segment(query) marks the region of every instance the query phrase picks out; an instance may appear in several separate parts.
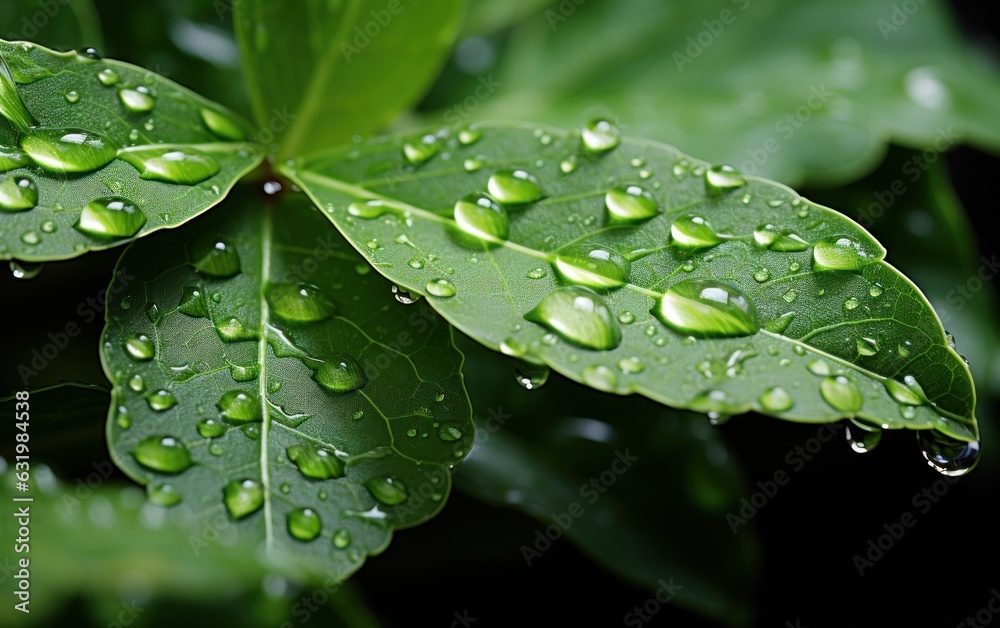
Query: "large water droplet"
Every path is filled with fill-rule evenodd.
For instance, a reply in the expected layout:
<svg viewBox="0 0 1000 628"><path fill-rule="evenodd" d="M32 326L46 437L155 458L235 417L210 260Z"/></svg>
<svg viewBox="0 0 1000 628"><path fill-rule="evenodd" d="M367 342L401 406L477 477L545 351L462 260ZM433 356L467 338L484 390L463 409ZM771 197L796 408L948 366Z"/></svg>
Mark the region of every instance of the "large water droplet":
<svg viewBox="0 0 1000 628"><path fill-rule="evenodd" d="M682 334L703 337L736 337L756 334L760 329L753 303L735 286L709 279L692 279L679 282L669 288L652 311L653 315L670 328Z"/></svg>
<svg viewBox="0 0 1000 628"><path fill-rule="evenodd" d="M342 394L352 392L360 389L368 383L368 378L361 366L352 358L348 356L343 356L323 363L317 367L314 373L314 379L323 387L335 393Z"/></svg>
<svg viewBox="0 0 1000 628"><path fill-rule="evenodd" d="M305 283L291 284L271 284L266 291L266 298L275 315L285 321L296 323L310 323L325 320L335 313L335 307L317 286Z"/></svg>
<svg viewBox="0 0 1000 628"><path fill-rule="evenodd" d="M865 425L857 421L852 419L846 430L846 438L853 451L857 453L867 453L875 449L880 442L882 437L882 430L876 427Z"/></svg>
<svg viewBox="0 0 1000 628"><path fill-rule="evenodd" d="M697 215L682 215L674 221L671 227L672 244L680 248L691 250L714 247L723 241L707 219Z"/></svg>
<svg viewBox="0 0 1000 628"><path fill-rule="evenodd" d="M204 318L208 316L207 302L202 288L195 286L184 286L178 307L178 311L188 316L196 318Z"/></svg>
<svg viewBox="0 0 1000 628"><path fill-rule="evenodd" d="M42 127L33 129L21 139L21 148L40 166L48 170L61 173L80 173L91 172L104 166L115 158L117 149L108 138L94 132L73 128L53 128Z"/></svg>
<svg viewBox="0 0 1000 628"><path fill-rule="evenodd" d="M428 161L437 154L440 149L440 145L436 137L431 134L427 134L418 139L406 142L403 147L403 152L407 162L414 166L420 166Z"/></svg>
<svg viewBox="0 0 1000 628"><path fill-rule="evenodd" d="M616 126L607 120L597 119L589 122L582 130L581 134L584 148L586 152L593 154L603 154L616 148L620 143L620 131Z"/></svg>
<svg viewBox="0 0 1000 628"><path fill-rule="evenodd" d="M316 512L309 508L299 508L288 513L287 518L287 528L291 536L301 541L309 542L313 540L320 534L322 527L322 523L320 518Z"/></svg>
<svg viewBox="0 0 1000 628"><path fill-rule="evenodd" d="M473 194L465 197L456 203L454 210L454 218L459 227L467 233L480 238L503 240L507 238L509 231L509 218L505 209L490 196L483 194Z"/></svg>
<svg viewBox="0 0 1000 628"><path fill-rule="evenodd" d="M614 188L606 193L605 204L609 214L609 221L613 224L634 224L642 222L654 217L659 214L660 210L659 204L650 193L635 185Z"/></svg>
<svg viewBox="0 0 1000 628"><path fill-rule="evenodd" d="M140 86L134 89L121 89L118 93L120 101L128 111L136 113L143 113L151 111L155 106L156 101L148 88L144 86Z"/></svg>
<svg viewBox="0 0 1000 628"><path fill-rule="evenodd" d="M142 179L187 185L197 184L210 178L220 171L220 165L210 156L190 148L184 149L149 147L140 149L120 151L118 157L137 169Z"/></svg>
<svg viewBox="0 0 1000 628"><path fill-rule="evenodd" d="M235 276L241 272L241 263L239 255L234 246L217 237L207 234L195 240L190 249L191 262L197 271L205 275L218 278L227 278Z"/></svg>
<svg viewBox="0 0 1000 628"><path fill-rule="evenodd" d="M778 386L767 389L761 394L760 401L763 408L769 411L776 412L783 412L791 409L794 405L794 400L788 391L782 387Z"/></svg>
<svg viewBox="0 0 1000 628"><path fill-rule="evenodd" d="M389 505L397 505L405 501L408 497L408 493L404 483L393 477L386 477L384 478L374 478L365 483L366 487L375 499L384 504Z"/></svg>
<svg viewBox="0 0 1000 628"><path fill-rule="evenodd" d="M980 454L980 441L964 441L952 438L933 430L922 430L917 432L917 439L923 455L930 466L940 473L949 476L956 477L966 474L974 468L978 462Z"/></svg>
<svg viewBox="0 0 1000 628"><path fill-rule="evenodd" d="M922 388L917 381L912 375L906 375L903 382L901 382L891 379L886 379L883 383L888 393L899 403L911 406L920 406L929 402Z"/></svg>
<svg viewBox="0 0 1000 628"><path fill-rule="evenodd" d="M0 54L0 116L10 121L18 131L25 132L36 125L36 121L22 100L13 75L4 57Z"/></svg>
<svg viewBox="0 0 1000 628"><path fill-rule="evenodd" d="M706 193L712 197L720 197L727 193L746 185L746 179L741 173L731 166L725 165L719 165L706 169L704 176Z"/></svg>
<svg viewBox="0 0 1000 628"><path fill-rule="evenodd" d="M814 266L815 270L832 270L857 271L880 260L879 252L870 247L846 237L830 237L823 239L816 243L813 250Z"/></svg>
<svg viewBox="0 0 1000 628"><path fill-rule="evenodd" d="M183 443L170 436L150 436L140 441L133 450L132 454L139 463L148 469L159 472L172 474L179 473L187 469L192 463L190 453Z"/></svg>
<svg viewBox="0 0 1000 628"><path fill-rule="evenodd" d="M155 343L149 336L140 333L136 333L129 336L124 343L125 348L128 354L133 358L137 360L144 361L152 359L155 353Z"/></svg>
<svg viewBox="0 0 1000 628"><path fill-rule="evenodd" d="M259 482L247 479L242 481L234 480L226 484L223 490L225 506L230 516L234 519L241 519L257 511L264 505L264 491L262 486Z"/></svg>
<svg viewBox="0 0 1000 628"><path fill-rule="evenodd" d="M332 451L311 445L300 445L289 447L286 452L288 457L305 477L323 480L333 478L338 478L344 475L344 464Z"/></svg>
<svg viewBox="0 0 1000 628"><path fill-rule="evenodd" d="M611 350L621 343L621 330L603 298L591 289L580 286L568 286L556 289L544 297L538 306L525 315L526 320L538 323L552 330L566 341L583 348L594 350Z"/></svg>
<svg viewBox="0 0 1000 628"><path fill-rule="evenodd" d="M107 197L92 201L84 207L77 222L72 226L77 230L88 235L101 238L113 238L134 236L146 223L147 217L133 202L127 199L118 197Z"/></svg>
<svg viewBox="0 0 1000 628"><path fill-rule="evenodd" d="M4 173L14 169L30 165L31 161L27 154L22 151L10 148L0 146L0 173Z"/></svg>
<svg viewBox="0 0 1000 628"><path fill-rule="evenodd" d="M841 412L852 413L861 410L863 403L862 395L856 385L843 375L834 377L828 377L820 383L820 393L824 400L833 408Z"/></svg>
<svg viewBox="0 0 1000 628"><path fill-rule="evenodd" d="M211 109L203 108L200 113L203 122L208 129L213 133L223 139L234 141L239 141L246 138L246 132L238 123L227 115Z"/></svg>
<svg viewBox="0 0 1000 628"><path fill-rule="evenodd" d="M7 212L24 211L34 208L38 201L38 189L33 180L27 177L19 176L0 176L0 212Z"/></svg>
<svg viewBox="0 0 1000 628"><path fill-rule="evenodd" d="M450 280L440 278L431 280L425 285L425 289L429 295L441 298L449 298L453 297L457 294L457 290L455 286Z"/></svg>
<svg viewBox="0 0 1000 628"><path fill-rule="evenodd" d="M262 421L262 410L260 401L254 393L237 390L231 390L222 395L216 405L225 420L231 423L240 424Z"/></svg>
<svg viewBox="0 0 1000 628"><path fill-rule="evenodd" d="M505 169L497 172L488 180L488 191L495 199L504 204L517 205L535 202L546 196L535 177L526 171L519 169Z"/></svg>
<svg viewBox="0 0 1000 628"><path fill-rule="evenodd" d="M567 281L597 289L605 289L623 286L628 282L630 271L630 262L622 255L608 248L593 245L577 244L562 248L558 253L555 266L560 275Z"/></svg>

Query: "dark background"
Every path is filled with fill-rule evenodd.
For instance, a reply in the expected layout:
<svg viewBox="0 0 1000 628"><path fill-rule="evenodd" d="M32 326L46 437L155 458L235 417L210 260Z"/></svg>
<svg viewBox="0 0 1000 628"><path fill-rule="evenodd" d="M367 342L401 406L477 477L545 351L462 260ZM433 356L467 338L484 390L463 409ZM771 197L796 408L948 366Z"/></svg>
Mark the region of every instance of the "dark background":
<svg viewBox="0 0 1000 628"><path fill-rule="evenodd" d="M924 515L911 502L913 496L943 479L922 461L911 432L889 432L875 452L860 457L839 441L824 448L754 519L764 549L764 568L756 589L759 608L758 626L954 626L985 607L993 588L1000 588L1000 549L994 513L1000 484L1000 464L985 464L947 489L947 493ZM428 625L457 626L455 612L477 618L474 626L547 625L620 625L626 614L649 598L651 593L619 582L563 538L529 569L524 563L519 548L536 531L537 523L513 511L488 506L455 491L443 512L430 524L397 533L397 540L384 555L370 560L354 579L386 626ZM84 322L76 313L77 305L106 286L119 251L90 254L70 263L50 264L32 281L17 281L6 274L0 281L0 329L6 330L0 379L0 391L21 386L13 365L27 362L46 331L59 332L68 321ZM751 483L770 479L778 469L787 469L784 455L816 434L817 428L747 414L719 427L746 467ZM1000 158L962 147L946 157L953 182L977 232L982 255L997 253L996 195ZM97 348L102 320L91 322L44 373L45 381L91 379L80 374L100 372ZM967 37L996 51L1000 48L1000 24L992 16L994 3L955 0L954 4ZM851 558L906 512L914 513L917 523L860 578ZM716 624L667 606L648 625L712 626ZM103 452L103 424L95 424L77 446ZM89 456L77 462L67 458L58 470L68 478L89 473ZM981 398L980 421L992 421L1000 408ZM804 195L821 200L824 191L805 189ZM994 450L999 444L986 441L983 447Z"/></svg>

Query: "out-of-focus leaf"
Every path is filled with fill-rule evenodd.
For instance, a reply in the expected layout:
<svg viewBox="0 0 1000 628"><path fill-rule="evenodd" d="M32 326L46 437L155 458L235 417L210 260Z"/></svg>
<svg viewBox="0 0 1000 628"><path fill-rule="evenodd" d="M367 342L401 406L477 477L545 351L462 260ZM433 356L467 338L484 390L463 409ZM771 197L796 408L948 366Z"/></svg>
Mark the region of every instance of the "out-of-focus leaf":
<svg viewBox="0 0 1000 628"><path fill-rule="evenodd" d="M103 45L99 18L92 0L7 0L0 4L0 37L9 41L29 41L60 50L82 49L88 47L99 48Z"/></svg>
<svg viewBox="0 0 1000 628"><path fill-rule="evenodd" d="M104 449L102 434L110 396L110 387L106 385L64 383L30 391L31 443L32 452L51 462L59 462L74 457L80 457L81 451L88 451L91 458ZM12 393L10 397L0 398L0 416L14 417L17 401ZM11 439L0 444L0 454L9 457L13 455L16 442Z"/></svg>
<svg viewBox="0 0 1000 628"><path fill-rule="evenodd" d="M534 14L540 9L552 4L554 0L469 0L463 31L466 35L474 35L490 33L510 26Z"/></svg>

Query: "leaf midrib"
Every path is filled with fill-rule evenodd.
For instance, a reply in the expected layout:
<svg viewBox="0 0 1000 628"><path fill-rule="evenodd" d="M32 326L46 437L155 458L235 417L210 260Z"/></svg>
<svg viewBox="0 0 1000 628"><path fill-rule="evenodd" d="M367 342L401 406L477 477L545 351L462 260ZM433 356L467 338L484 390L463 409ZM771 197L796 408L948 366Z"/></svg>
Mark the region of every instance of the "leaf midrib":
<svg viewBox="0 0 1000 628"><path fill-rule="evenodd" d="M258 348L258 359L261 369L258 379L258 395L262 413L262 423L260 444L261 448L260 458L262 487L264 496L265 520L265 547L271 549L274 545L274 539L271 500L271 490L269 474L268 441L270 425L270 406L267 399L267 357L269 320L269 306L265 296L270 275L271 252L273 235L272 226L272 209L269 204L263 208L261 215L262 224L261 245L261 276L258 292L260 308L260 322Z"/></svg>
<svg viewBox="0 0 1000 628"><path fill-rule="evenodd" d="M302 184L304 180L311 180L317 184L327 186L360 199L381 201L391 207L410 212L423 218L457 228L457 223L451 218L377 193L363 187L310 171L298 171L282 165L281 169L286 176L300 183L302 187L318 206L322 207L321 202L310 193L310 186ZM775 339L803 349L880 383L892 378L868 370L843 358L829 353L802 341L762 329L758 331ZM483 238L493 243L523 254L552 263L557 259L553 255L527 247L511 241L497 238ZM623 287L657 300L662 298L663 294L631 283L625 283ZM936 411L963 424L970 425L974 423L967 418L944 409L932 402L928 402ZM357 248L353 238L346 238Z"/></svg>

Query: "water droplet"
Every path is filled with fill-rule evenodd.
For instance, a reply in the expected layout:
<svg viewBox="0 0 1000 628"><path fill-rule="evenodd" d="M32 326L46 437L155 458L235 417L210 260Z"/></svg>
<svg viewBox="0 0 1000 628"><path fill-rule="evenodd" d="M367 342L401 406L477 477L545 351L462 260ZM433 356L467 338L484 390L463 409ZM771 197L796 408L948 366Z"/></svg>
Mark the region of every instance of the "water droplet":
<svg viewBox="0 0 1000 628"><path fill-rule="evenodd" d="M136 333L129 336L125 341L124 346L128 354L133 358L137 360L144 361L152 359L155 353L155 344L153 340L145 334Z"/></svg>
<svg viewBox="0 0 1000 628"><path fill-rule="evenodd" d="M146 147L121 151L117 156L137 169L142 179L186 185L192 185L205 181L220 172L220 165L210 156L190 148L179 149L173 148Z"/></svg>
<svg viewBox="0 0 1000 628"><path fill-rule="evenodd" d="M605 204L609 214L609 221L613 224L635 224L645 221L658 215L660 211L659 205L650 193L635 185L615 188L606 193Z"/></svg>
<svg viewBox="0 0 1000 628"><path fill-rule="evenodd" d="M228 482L223 489L224 504L230 516L237 520L245 517L257 511L264 505L264 491L262 486L259 482L247 479L242 481L236 480Z"/></svg>
<svg viewBox="0 0 1000 628"><path fill-rule="evenodd" d="M456 428L449 426L445 426L440 428L438 435L441 440L447 442L453 442L459 440L462 436L462 432Z"/></svg>
<svg viewBox="0 0 1000 628"><path fill-rule="evenodd" d="M0 212L10 212L30 210L38 204L38 188L32 179L22 176L0 176Z"/></svg>
<svg viewBox="0 0 1000 628"><path fill-rule="evenodd" d="M287 528L291 536L298 540L306 542L314 540L320 533L322 528L322 523L318 514L310 508L299 508L288 513L287 518Z"/></svg>
<svg viewBox="0 0 1000 628"><path fill-rule="evenodd" d="M109 68L104 68L97 73L98 80L105 86L111 86L120 82L120 76L113 70Z"/></svg>
<svg viewBox="0 0 1000 628"><path fill-rule="evenodd" d="M590 121L581 131L582 140L585 151L591 154L601 154L606 153L616 148L620 143L620 131L615 125L606 120L600 119Z"/></svg>
<svg viewBox="0 0 1000 628"><path fill-rule="evenodd" d="M485 164L484 160L477 158L469 158L463 161L463 167L466 172L476 172L482 168Z"/></svg>
<svg viewBox="0 0 1000 628"><path fill-rule="evenodd" d="M170 436L150 436L140 441L132 452L133 457L144 467L157 472L173 474L182 472L192 465L192 460L187 447L181 442Z"/></svg>
<svg viewBox="0 0 1000 628"><path fill-rule="evenodd" d="M874 298L880 296L883 292L883 287L879 283L875 283L870 286L869 292L870 296Z"/></svg>
<svg viewBox="0 0 1000 628"><path fill-rule="evenodd" d="M396 285L392 285L391 291L396 301L404 305L411 305L422 299L421 295L409 291Z"/></svg>
<svg viewBox="0 0 1000 628"><path fill-rule="evenodd" d="M275 315L286 322L297 323L311 323L325 320L334 314L336 309L317 286L304 283L293 284L289 283L282 283L269 285L266 292L266 298Z"/></svg>
<svg viewBox="0 0 1000 628"><path fill-rule="evenodd" d="M233 317L229 318L216 324L216 329L220 337L227 342L234 342L244 340L251 340L256 339L256 332L250 329L241 321L237 318Z"/></svg>
<svg viewBox="0 0 1000 628"><path fill-rule="evenodd" d="M634 356L633 357L623 358L617 364L620 370L626 373L633 374L641 373L645 370L645 366L638 357Z"/></svg>
<svg viewBox="0 0 1000 628"><path fill-rule="evenodd" d="M820 360L812 360L807 365L807 370L814 375L824 377L828 376L832 373L829 364Z"/></svg>
<svg viewBox="0 0 1000 628"><path fill-rule="evenodd" d="M182 313L193 318L203 318L208 317L208 312L207 303L202 288L195 286L185 286L182 291L182 295L177 309Z"/></svg>
<svg viewBox="0 0 1000 628"><path fill-rule="evenodd" d="M529 271L526 275L527 278L532 279L539 279L543 278L547 276L547 272L544 268L538 267Z"/></svg>
<svg viewBox="0 0 1000 628"><path fill-rule="evenodd" d="M669 288L651 312L656 318L672 329L682 334L703 337L736 337L756 334L760 329L753 304L735 286L709 279L689 279L678 282Z"/></svg>
<svg viewBox="0 0 1000 628"><path fill-rule="evenodd" d="M0 146L0 173L4 173L14 169L31 165L31 161L27 154L21 151L14 149Z"/></svg>
<svg viewBox="0 0 1000 628"><path fill-rule="evenodd" d="M246 132L236 121L227 115L211 109L203 108L200 112L201 118L205 126L214 134L223 139L234 141L244 140L246 137Z"/></svg>
<svg viewBox="0 0 1000 628"><path fill-rule="evenodd" d="M64 96L66 101L71 104L73 104L79 101L80 97L79 93L75 90L71 90L66 92Z"/></svg>
<svg viewBox="0 0 1000 628"><path fill-rule="evenodd" d="M220 411L222 416L228 423L243 424L262 420L262 410L260 401L255 393L239 390L231 390L223 394L215 405Z"/></svg>
<svg viewBox="0 0 1000 628"><path fill-rule="evenodd" d="M517 169L503 169L492 175L488 182L488 191L498 202L510 205L516 205L532 203L542 199L545 195L536 178L525 170Z"/></svg>
<svg viewBox="0 0 1000 628"><path fill-rule="evenodd" d="M138 392L142 392L144 389L144 381L141 375L135 374L129 381L129 386L133 391Z"/></svg>
<svg viewBox="0 0 1000 628"><path fill-rule="evenodd" d="M106 165L116 157L117 149L109 139L97 133L80 129L41 127L33 129L22 138L21 147L41 168L60 173L84 173L94 171Z"/></svg>
<svg viewBox="0 0 1000 628"><path fill-rule="evenodd" d="M323 363L315 370L314 378L319 384L329 391L339 394L343 394L359 390L368 383L368 378L360 365L352 358L348 356L343 356Z"/></svg>
<svg viewBox="0 0 1000 628"><path fill-rule="evenodd" d="M635 315L628 311L624 311L618 315L618 320L623 324L632 324L636 320Z"/></svg>
<svg viewBox="0 0 1000 628"><path fill-rule="evenodd" d="M935 430L922 430L917 432L917 439L923 455L930 466L943 475L954 477L964 475L973 469L978 462L980 455L980 441L965 441L952 438Z"/></svg>
<svg viewBox="0 0 1000 628"><path fill-rule="evenodd" d="M230 376L237 382L246 382L255 380L259 377L260 369L260 364L245 365L230 364ZM280 382L278 384L280 388Z"/></svg>
<svg viewBox="0 0 1000 628"><path fill-rule="evenodd" d="M226 426L221 422L212 418L203 418L198 422L197 427L198 433L204 438L216 438L222 436L226 431Z"/></svg>
<svg viewBox="0 0 1000 628"><path fill-rule="evenodd" d="M365 485L374 498L380 502L387 505L397 505L405 501L408 497L408 493L404 484L392 476L383 478L374 478L366 482Z"/></svg>
<svg viewBox="0 0 1000 628"><path fill-rule="evenodd" d="M560 275L567 281L597 289L608 289L622 286L627 283L630 271L630 262L623 256L608 248L583 244L569 245L558 252L555 266Z"/></svg>
<svg viewBox="0 0 1000 628"><path fill-rule="evenodd" d="M446 279L435 279L428 282L425 286L425 290L429 295L441 298L447 298L454 297L457 292L455 285L450 281Z"/></svg>
<svg viewBox="0 0 1000 628"><path fill-rule="evenodd" d="M920 406L928 403L928 400L922 388L917 381L911 374L904 377L903 382L891 379L886 379L883 383L887 391L898 403L910 406Z"/></svg>
<svg viewBox="0 0 1000 628"><path fill-rule="evenodd" d="M407 162L414 166L419 166L425 163L435 156L440 151L440 146L435 136L431 134L427 134L418 139L406 142L403 147L403 152Z"/></svg>
<svg viewBox="0 0 1000 628"><path fill-rule="evenodd" d="M862 395L854 383L844 376L828 377L821 382L820 387L821 397L833 408L841 412L852 413L861 410L863 403Z"/></svg>
<svg viewBox="0 0 1000 628"><path fill-rule="evenodd" d="M867 453L875 449L880 442L882 437L882 430L876 427L870 427L852 419L847 426L845 434L848 442L855 453Z"/></svg>
<svg viewBox="0 0 1000 628"><path fill-rule="evenodd" d="M856 309L859 305L859 300L854 297L848 297L843 303L844 309L849 311Z"/></svg>
<svg viewBox="0 0 1000 628"><path fill-rule="evenodd" d="M128 199L117 197L107 197L92 201L84 207L77 222L72 226L77 230L88 235L101 238L113 238L134 236L145 224L147 220L145 214Z"/></svg>
<svg viewBox="0 0 1000 628"><path fill-rule="evenodd" d="M760 395L760 401L763 408L768 411L775 412L784 412L790 409L794 406L794 400L788 391L779 386L767 389Z"/></svg>
<svg viewBox="0 0 1000 628"><path fill-rule="evenodd" d="M354 420L359 420L363 418L364 417L364 413L362 410L358 410L353 413L352 418Z"/></svg>
<svg viewBox="0 0 1000 628"><path fill-rule="evenodd" d="M338 529L332 536L332 542L335 547L339 549L345 549L351 544L351 536L349 531L345 529Z"/></svg>
<svg viewBox="0 0 1000 628"><path fill-rule="evenodd" d="M813 249L814 270L829 270L858 271L878 261L881 257L880 253L872 248L846 237L828 237L817 242Z"/></svg>
<svg viewBox="0 0 1000 628"><path fill-rule="evenodd" d="M388 212L390 208L382 201L378 200L370 200L364 202L360 201L352 202L348 207L348 212L351 216L355 216L367 220L379 218Z"/></svg>
<svg viewBox="0 0 1000 628"><path fill-rule="evenodd" d="M618 378L615 372L607 366L600 365L588 366L583 369L582 375L584 383L591 387L604 392L614 392L617 388L618 382Z"/></svg>
<svg viewBox="0 0 1000 628"><path fill-rule="evenodd" d="M543 365L526 362L519 362L515 369L515 379L525 390L533 390L542 387L547 381L550 374L550 370L547 366Z"/></svg>
<svg viewBox="0 0 1000 628"><path fill-rule="evenodd" d="M509 218L505 209L495 200L486 194L471 194L457 202L454 209L454 218L459 227L467 233L480 238L501 240L506 239L509 233Z"/></svg>
<svg viewBox="0 0 1000 628"><path fill-rule="evenodd" d="M155 106L155 99L146 86L140 86L135 89L122 89L118 91L119 98L124 107L129 111L137 113L143 113L151 111Z"/></svg>
<svg viewBox="0 0 1000 628"><path fill-rule="evenodd" d="M309 478L325 480L332 478L341 478L344 474L344 465L334 452L310 444L289 447L286 452L289 459L295 464L302 475Z"/></svg>
<svg viewBox="0 0 1000 628"><path fill-rule="evenodd" d="M770 278L770 273L767 268L762 268L757 270L754 274L754 278L757 282L762 283L767 282Z"/></svg>
<svg viewBox="0 0 1000 628"><path fill-rule="evenodd" d="M241 263L239 255L235 247L216 236L205 234L196 239L190 249L190 255L191 263L198 272L211 277L220 278L227 278L235 276L241 272Z"/></svg>
<svg viewBox="0 0 1000 628"><path fill-rule="evenodd" d="M565 174L569 174L575 171L578 167L578 162L575 156L571 156L560 163L560 171Z"/></svg>
<svg viewBox="0 0 1000 628"><path fill-rule="evenodd" d="M164 389L160 389L150 394L146 397L146 401L151 410L158 412L162 412L173 408L177 403L176 397L169 391Z"/></svg>
<svg viewBox="0 0 1000 628"><path fill-rule="evenodd" d="M710 248L720 244L723 240L705 217L694 215L682 215L674 221L671 227L671 243L679 248L691 250Z"/></svg>
<svg viewBox="0 0 1000 628"><path fill-rule="evenodd" d="M525 315L525 319L542 325L557 333L563 339L582 348L594 350L608 350L617 347L621 341L621 331L603 298L591 289L580 286L567 286L555 290L548 294L535 308Z"/></svg>
<svg viewBox="0 0 1000 628"><path fill-rule="evenodd" d="M725 165L718 165L710 168L705 171L704 177L706 193L712 197L720 197L727 193L746 185L746 179L741 173L731 166Z"/></svg>
<svg viewBox="0 0 1000 628"><path fill-rule="evenodd" d="M424 260L415 257L410 259L407 263L408 266L416 270L420 270L424 268L425 264Z"/></svg>
<svg viewBox="0 0 1000 628"><path fill-rule="evenodd" d="M461 145L466 146L473 145L481 139L483 135L482 131L476 127L471 126L459 131L458 138Z"/></svg>
<svg viewBox="0 0 1000 628"><path fill-rule="evenodd" d="M166 483L151 483L148 488L147 493L150 502L165 507L171 507L178 504L183 500L178 490L173 485Z"/></svg>
<svg viewBox="0 0 1000 628"><path fill-rule="evenodd" d="M876 339L865 337L856 339L856 347L860 356L872 356L877 354L879 349Z"/></svg>
<svg viewBox="0 0 1000 628"><path fill-rule="evenodd" d="M783 252L797 252L807 250L810 244L793 232L788 230L782 230L771 224L764 224L755 229L754 234L754 238L757 243L771 250Z"/></svg>

